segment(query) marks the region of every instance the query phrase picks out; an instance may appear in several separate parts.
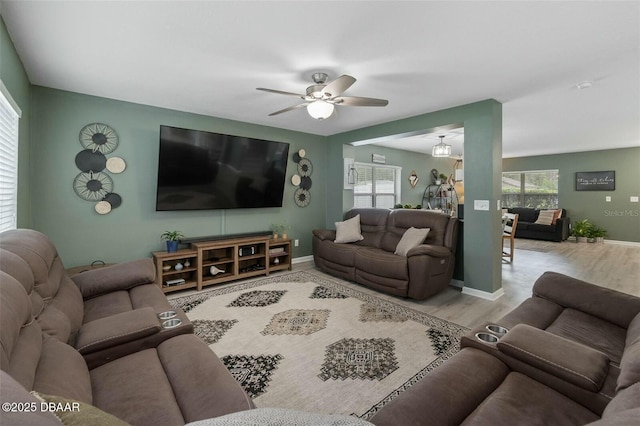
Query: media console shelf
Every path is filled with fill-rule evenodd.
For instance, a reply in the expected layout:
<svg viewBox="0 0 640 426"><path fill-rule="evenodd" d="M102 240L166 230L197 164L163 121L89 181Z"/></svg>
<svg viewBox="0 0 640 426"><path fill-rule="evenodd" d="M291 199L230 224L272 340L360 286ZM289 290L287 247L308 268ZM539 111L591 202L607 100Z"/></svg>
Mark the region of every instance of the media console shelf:
<svg viewBox="0 0 640 426"><path fill-rule="evenodd" d="M273 239L269 236L252 236L245 237L192 242L190 249L182 250L175 253L154 252L153 256L156 263L157 273L156 283L165 293L190 288L200 290L204 287L259 275L268 275L272 272L286 269L291 270L291 239ZM179 271L175 271L175 264L185 262L188 258L190 266ZM177 279L184 279L185 283L171 284Z"/></svg>

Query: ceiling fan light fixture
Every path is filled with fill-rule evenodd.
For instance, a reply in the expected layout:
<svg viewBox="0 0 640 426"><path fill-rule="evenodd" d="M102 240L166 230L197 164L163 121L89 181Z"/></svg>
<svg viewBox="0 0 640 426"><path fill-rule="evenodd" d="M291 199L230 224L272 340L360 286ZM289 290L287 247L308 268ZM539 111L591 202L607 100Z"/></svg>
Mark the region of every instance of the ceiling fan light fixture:
<svg viewBox="0 0 640 426"><path fill-rule="evenodd" d="M445 136L443 135L438 137L440 137L440 143L432 147L432 156L435 157L447 157L451 155L452 151L451 145L445 144L443 140Z"/></svg>
<svg viewBox="0 0 640 426"><path fill-rule="evenodd" d="M334 104L321 100L317 100L307 105L307 111L312 118L320 120L321 119L325 119L331 116L334 110Z"/></svg>

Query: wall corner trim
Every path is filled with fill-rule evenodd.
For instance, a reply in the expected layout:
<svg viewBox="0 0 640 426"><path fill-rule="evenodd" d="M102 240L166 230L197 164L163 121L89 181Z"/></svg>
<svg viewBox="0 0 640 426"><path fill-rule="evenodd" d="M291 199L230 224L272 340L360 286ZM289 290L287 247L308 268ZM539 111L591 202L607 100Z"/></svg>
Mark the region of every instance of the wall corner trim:
<svg viewBox="0 0 640 426"><path fill-rule="evenodd" d="M501 288L492 293L487 292L468 287L462 287L462 294L464 294L484 299L492 301L495 301L504 295L504 290Z"/></svg>

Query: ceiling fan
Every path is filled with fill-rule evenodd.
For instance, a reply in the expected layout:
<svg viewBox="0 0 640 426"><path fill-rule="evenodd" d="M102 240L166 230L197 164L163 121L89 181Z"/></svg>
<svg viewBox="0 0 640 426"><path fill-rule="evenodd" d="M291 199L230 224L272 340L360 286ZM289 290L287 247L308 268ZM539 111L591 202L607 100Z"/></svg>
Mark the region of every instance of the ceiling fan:
<svg viewBox="0 0 640 426"><path fill-rule="evenodd" d="M301 98L305 102L269 114L269 116L274 116L289 111L306 107L310 116L316 119L324 119L330 117L334 111L335 105L348 106L378 106L380 107L388 105L388 100L362 97L342 96L340 95L355 83L356 79L348 75L343 75L328 83L327 84L328 76L326 73L319 72L313 74L312 78L315 84L307 87L305 95L289 92L264 88L257 88L257 90L273 93L294 96Z"/></svg>

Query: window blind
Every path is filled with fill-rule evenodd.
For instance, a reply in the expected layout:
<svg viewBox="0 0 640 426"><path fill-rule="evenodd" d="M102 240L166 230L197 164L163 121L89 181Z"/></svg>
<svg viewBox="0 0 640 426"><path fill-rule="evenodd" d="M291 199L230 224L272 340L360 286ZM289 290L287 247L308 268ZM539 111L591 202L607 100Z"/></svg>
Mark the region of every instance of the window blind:
<svg viewBox="0 0 640 426"><path fill-rule="evenodd" d="M10 101L5 94L4 90L0 90L0 232L17 228L17 173L18 171L17 158L19 119L18 112L14 110Z"/></svg>

